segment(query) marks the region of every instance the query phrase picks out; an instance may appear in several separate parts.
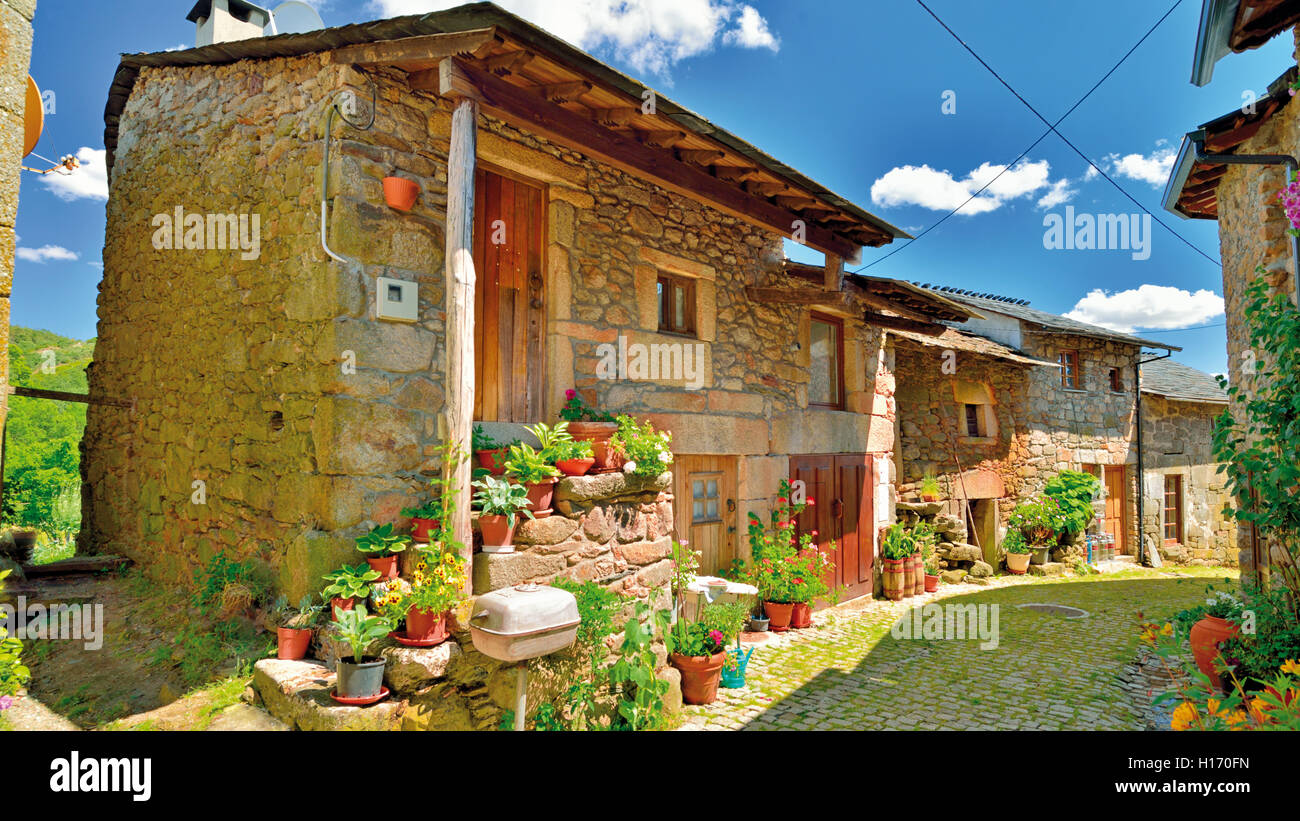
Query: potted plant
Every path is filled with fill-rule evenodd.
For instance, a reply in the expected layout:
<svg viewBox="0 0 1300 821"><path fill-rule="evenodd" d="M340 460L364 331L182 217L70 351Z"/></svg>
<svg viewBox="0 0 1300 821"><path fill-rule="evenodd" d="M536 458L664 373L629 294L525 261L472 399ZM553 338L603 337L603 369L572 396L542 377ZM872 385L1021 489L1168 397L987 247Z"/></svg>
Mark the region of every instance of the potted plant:
<svg viewBox="0 0 1300 821"><path fill-rule="evenodd" d="M351 610L357 601L364 601L370 594L371 584L380 579L380 573L364 563L353 566L346 566L326 574L323 578L331 583L321 591L322 600L329 602L331 615L340 609Z"/></svg>
<svg viewBox="0 0 1300 821"><path fill-rule="evenodd" d="M413 586L403 599L407 638L433 647L447 638L450 613L461 600L465 581L465 562L459 551L453 547L440 547L421 550L421 560L415 569Z"/></svg>
<svg viewBox="0 0 1300 821"><path fill-rule="evenodd" d="M1242 617L1244 605L1241 600L1224 591L1217 591L1206 600L1206 604L1180 612L1175 619L1181 626L1194 621L1188 633L1188 639L1197 668L1208 677L1215 688L1222 688L1223 684L1215 663L1220 654L1220 646L1229 639L1240 635L1240 629L1237 623ZM1206 592L1214 590L1210 586Z"/></svg>
<svg viewBox="0 0 1300 821"><path fill-rule="evenodd" d="M415 181L395 176L385 176L382 182L385 201L390 207L400 211L407 212L412 208L419 195L420 190L419 186Z"/></svg>
<svg viewBox="0 0 1300 821"><path fill-rule="evenodd" d="M366 556L366 560L370 567L380 573L380 578L386 580L398 577L397 554L403 552L411 541L411 536L404 534L394 534L394 524L388 523L374 527L368 534L356 539L356 548Z"/></svg>
<svg viewBox="0 0 1300 821"><path fill-rule="evenodd" d="M920 483L919 492L922 500L926 502L940 501L942 494L942 489L936 477L928 471L923 477Z"/></svg>
<svg viewBox="0 0 1300 821"><path fill-rule="evenodd" d="M1032 563L1038 565L1045 564L1051 549L1056 545L1058 534L1064 526L1064 518L1059 504L1054 497L1040 495L1016 505L1008 520L1008 530L1018 530L1030 549Z"/></svg>
<svg viewBox="0 0 1300 821"><path fill-rule="evenodd" d="M301 660L305 657L309 647L314 627L324 609L324 604L313 604L312 595L303 595L297 607L290 606L287 596L279 595L272 608L272 616L277 626L277 658L284 660Z"/></svg>
<svg viewBox="0 0 1300 821"><path fill-rule="evenodd" d="M670 663L681 672L683 702L695 705L712 703L716 698L727 645L738 636L747 614L747 605L735 602L706 604L696 621L679 620L665 636Z"/></svg>
<svg viewBox="0 0 1300 821"><path fill-rule="evenodd" d="M915 549L912 534L900 523L896 523L886 528L881 543L881 550L883 561L882 576L884 595L891 600L898 601L909 595L904 588L905 569L904 565Z"/></svg>
<svg viewBox="0 0 1300 821"><path fill-rule="evenodd" d="M550 506L559 472L545 455L527 444L518 444L510 446L508 458L505 463L506 475L526 487L526 495L530 505L532 517L543 518L550 515L552 511Z"/></svg>
<svg viewBox="0 0 1300 821"><path fill-rule="evenodd" d="M560 417L569 423L568 431L575 440L592 442L595 473L613 472L621 467L617 462L617 454L610 445L610 441L618 428L614 415L604 412L598 412L588 406L574 389L568 389L566 393L566 403L560 410Z"/></svg>
<svg viewBox="0 0 1300 821"><path fill-rule="evenodd" d="M791 566L794 575L791 581L795 599L791 614L791 627L797 629L805 629L812 627L812 602L829 594L831 590L824 580L826 575L834 569L834 563L816 545L812 544L810 535L808 544L792 559L787 559L787 564ZM833 541L828 544L828 551L833 553L837 548Z"/></svg>
<svg viewBox="0 0 1300 821"><path fill-rule="evenodd" d="M417 507L402 509L400 515L410 519L412 531L411 536L414 541L420 543L427 543L433 530L437 528L443 514L441 497L434 497Z"/></svg>
<svg viewBox="0 0 1300 821"><path fill-rule="evenodd" d="M657 431L649 420L639 424L630 416L620 414L617 418L618 429L609 444L625 459L620 467L625 474L646 477L656 477L668 471L674 459L671 450L671 434L667 431Z"/></svg>
<svg viewBox="0 0 1300 821"><path fill-rule="evenodd" d="M351 610L335 609L334 614L339 638L347 643L351 651L351 658L341 657L336 660L337 681L334 695L337 700L374 703L387 693L382 683L386 660L381 656L364 656L369 645L390 632L392 624L385 618L368 614L363 603Z"/></svg>
<svg viewBox="0 0 1300 821"><path fill-rule="evenodd" d="M767 632L770 624L770 620L760 608L750 613L748 624L748 628L750 632Z"/></svg>
<svg viewBox="0 0 1300 821"><path fill-rule="evenodd" d="M1021 575L1025 574L1030 562L1031 547L1026 544L1020 530L1010 528L1003 542L1003 546L1006 551L1006 563L1008 571L1014 574Z"/></svg>
<svg viewBox="0 0 1300 821"><path fill-rule="evenodd" d="M476 490L472 501L481 511L478 521L483 540L483 551L487 553L506 553L513 552L512 538L518 514L522 513L532 519L535 515L529 510L530 504L526 489L522 486L498 477L488 476L471 483Z"/></svg>
<svg viewBox="0 0 1300 821"><path fill-rule="evenodd" d="M504 471L504 460L507 446L497 442L494 438L484 432L482 426L476 424L473 429L472 446L476 458L480 467L487 470L493 475L501 475Z"/></svg>
<svg viewBox="0 0 1300 821"><path fill-rule="evenodd" d="M754 563L749 576L757 588L772 632L783 632L789 629L796 602L808 602L813 597L806 592L813 581L807 563L813 560L810 553L819 553L813 543L815 532L796 535L796 521L805 508L816 503L810 498L801 503L792 502L792 485L783 479L775 503L770 512L770 521L766 527L757 514L751 512L748 517L747 532Z"/></svg>
<svg viewBox="0 0 1300 821"><path fill-rule="evenodd" d="M585 475L594 466L596 461L593 455L593 447L590 441L569 440L555 445L552 450L552 454L555 460L555 466L566 476L578 476Z"/></svg>

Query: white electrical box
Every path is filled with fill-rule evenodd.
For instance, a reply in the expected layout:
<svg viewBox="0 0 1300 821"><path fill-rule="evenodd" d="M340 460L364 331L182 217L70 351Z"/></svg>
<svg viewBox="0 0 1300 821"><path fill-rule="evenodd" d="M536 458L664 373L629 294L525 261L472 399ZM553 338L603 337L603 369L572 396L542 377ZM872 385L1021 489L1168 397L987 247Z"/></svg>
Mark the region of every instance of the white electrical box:
<svg viewBox="0 0 1300 821"><path fill-rule="evenodd" d="M417 322L419 309L418 283L384 277L376 277L376 315L378 319L405 322Z"/></svg>

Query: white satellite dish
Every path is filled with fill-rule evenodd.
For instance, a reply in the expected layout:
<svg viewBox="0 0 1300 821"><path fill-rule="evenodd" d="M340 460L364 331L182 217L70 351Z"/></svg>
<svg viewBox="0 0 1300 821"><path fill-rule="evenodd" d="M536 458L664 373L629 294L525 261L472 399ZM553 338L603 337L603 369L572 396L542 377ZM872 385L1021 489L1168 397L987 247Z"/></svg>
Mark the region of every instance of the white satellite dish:
<svg viewBox="0 0 1300 821"><path fill-rule="evenodd" d="M324 27L323 19L313 7L300 0L286 0L272 11L270 21L264 31L264 35L271 36L279 34L302 33L318 30Z"/></svg>

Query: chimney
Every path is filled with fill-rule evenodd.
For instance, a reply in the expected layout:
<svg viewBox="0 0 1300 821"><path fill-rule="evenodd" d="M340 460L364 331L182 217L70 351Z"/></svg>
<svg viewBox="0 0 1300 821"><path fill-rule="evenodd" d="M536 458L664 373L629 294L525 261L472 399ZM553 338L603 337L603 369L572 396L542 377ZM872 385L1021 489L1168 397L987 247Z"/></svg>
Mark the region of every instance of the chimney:
<svg viewBox="0 0 1300 821"><path fill-rule="evenodd" d="M196 47L225 42L261 37L271 16L268 10L244 0L199 0L189 14L187 20L196 24Z"/></svg>

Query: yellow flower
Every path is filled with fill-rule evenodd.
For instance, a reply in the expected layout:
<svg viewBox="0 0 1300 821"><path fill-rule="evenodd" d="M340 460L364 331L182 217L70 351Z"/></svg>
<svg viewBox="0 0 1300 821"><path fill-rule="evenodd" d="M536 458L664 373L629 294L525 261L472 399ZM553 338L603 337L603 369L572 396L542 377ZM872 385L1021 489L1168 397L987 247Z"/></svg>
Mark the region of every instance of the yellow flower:
<svg viewBox="0 0 1300 821"><path fill-rule="evenodd" d="M1300 660L1293 659L1289 659L1281 665L1280 670L1283 673L1294 675L1300 675Z"/></svg>
<svg viewBox="0 0 1300 821"><path fill-rule="evenodd" d="M1197 712L1195 706L1190 702L1183 702L1173 712L1171 724L1171 728L1176 731L1182 731L1190 729L1196 725Z"/></svg>
<svg viewBox="0 0 1300 821"><path fill-rule="evenodd" d="M1163 626L1160 631L1161 635L1168 636L1173 635L1174 630L1173 626L1171 622L1166 622Z"/></svg>

